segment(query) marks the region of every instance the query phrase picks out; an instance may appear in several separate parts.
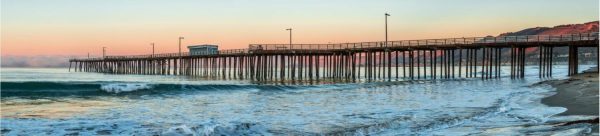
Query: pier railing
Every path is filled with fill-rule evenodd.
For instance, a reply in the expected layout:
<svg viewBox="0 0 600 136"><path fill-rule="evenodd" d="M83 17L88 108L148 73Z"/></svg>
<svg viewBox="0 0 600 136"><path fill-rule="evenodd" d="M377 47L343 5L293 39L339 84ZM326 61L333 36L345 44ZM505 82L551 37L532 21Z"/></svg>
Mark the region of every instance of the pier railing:
<svg viewBox="0 0 600 136"><path fill-rule="evenodd" d="M325 50L348 49L358 49L381 48L406 47L435 46L458 45L483 44L494 44L517 43L532 43L543 42L547 43L558 42L581 41L599 40L599 32L593 32L591 33L565 34L566 35L536 35L514 36L499 36L495 37L491 36L483 37L470 37L456 38L434 39L409 40L393 41L364 42L350 43L322 44L250 44L247 49L234 49L220 50L215 53L209 54L202 54L192 55L188 52L176 53L150 54L144 55L112 56L107 56L104 58L74 58L69 60L92 60L115 59L142 59L166 57L177 57L200 56L222 55L235 54L246 54L253 51L270 50Z"/></svg>
<svg viewBox="0 0 600 136"><path fill-rule="evenodd" d="M175 57L179 57L200 56L220 55L237 54L244 54L249 52L248 49L229 49L225 50L220 50L214 53L204 54L190 54L189 52L175 53L167 53L157 54L141 55L137 55L117 56L105 56L104 59L145 59L154 58ZM99 57L101 58L73 58L69 60L89 60L94 61L99 60L103 60L103 58Z"/></svg>
<svg viewBox="0 0 600 136"><path fill-rule="evenodd" d="M538 42L557 42L578 41L597 40L599 36L599 32L595 32L591 33L580 33L576 34L554 35L536 35L514 36L501 36L495 37L491 36L485 37L471 37L457 38L435 39L410 40L392 41L367 42L349 43L325 44L249 44L249 50L321 50L344 49L357 49L380 48L422 46L432 46L455 45L478 44L486 44L509 43L518 43L529 42L533 43Z"/></svg>

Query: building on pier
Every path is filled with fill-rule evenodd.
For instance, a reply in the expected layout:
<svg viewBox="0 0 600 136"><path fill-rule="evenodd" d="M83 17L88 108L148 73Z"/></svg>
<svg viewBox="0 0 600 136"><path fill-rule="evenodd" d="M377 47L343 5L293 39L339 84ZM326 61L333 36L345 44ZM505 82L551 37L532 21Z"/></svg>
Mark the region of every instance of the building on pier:
<svg viewBox="0 0 600 136"><path fill-rule="evenodd" d="M202 44L204 45L196 45L188 46L189 51L190 55L211 55L218 54L218 45Z"/></svg>

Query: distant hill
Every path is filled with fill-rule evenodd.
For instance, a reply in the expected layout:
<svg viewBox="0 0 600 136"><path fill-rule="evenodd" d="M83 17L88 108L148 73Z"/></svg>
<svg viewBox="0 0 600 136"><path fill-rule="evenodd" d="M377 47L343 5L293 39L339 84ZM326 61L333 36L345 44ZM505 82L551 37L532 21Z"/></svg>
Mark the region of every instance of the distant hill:
<svg viewBox="0 0 600 136"><path fill-rule="evenodd" d="M528 28L515 32L511 32L503 33L497 36L513 36L536 35L557 35L572 34L583 33L598 32L599 30L599 21L591 21L593 22L589 22L581 24L574 24L560 25L552 27L540 27ZM534 48L530 48L526 49L526 54L529 55L533 55L537 54L538 48L536 47L532 47ZM569 50L553 50L557 53L562 53L566 54ZM511 53L509 49L503 49L502 53L507 55ZM443 55L443 53L438 53L437 56L439 56Z"/></svg>
<svg viewBox="0 0 600 136"><path fill-rule="evenodd" d="M594 22L589 22L581 24L574 24L560 25L552 27L537 27L524 29L516 32L510 32L501 34L498 36L511 36L532 35L555 35L572 34L583 33L598 32L599 30L599 21L592 21ZM530 48L526 50L526 54L531 54L535 53L539 49L535 48ZM556 50L554 51L559 51L556 53L567 53L567 50ZM507 55L507 52L503 52L506 53Z"/></svg>
<svg viewBox="0 0 600 136"><path fill-rule="evenodd" d="M512 36L535 35L554 35L573 34L582 33L599 32L599 21L594 21L581 24L574 24L560 25L552 27L537 27L524 29L516 32L511 32L503 33L497 36ZM526 54L529 56L538 54L538 48L536 47L526 49ZM564 48L566 49L555 49L554 52L558 54L567 54L568 50L567 51L566 47L558 47L560 48ZM509 49L503 49L502 54L507 55L511 54ZM592 50L580 50L580 53L593 52ZM436 56L440 56L444 54L441 52L436 54ZM454 54L457 56L459 54Z"/></svg>
<svg viewBox="0 0 600 136"><path fill-rule="evenodd" d="M574 24L562 25L551 27L541 27L529 28L519 31L500 34L499 36L509 36L530 35L555 35L572 34L581 33L598 32L599 26L599 21L592 21L594 22L590 22L581 24Z"/></svg>

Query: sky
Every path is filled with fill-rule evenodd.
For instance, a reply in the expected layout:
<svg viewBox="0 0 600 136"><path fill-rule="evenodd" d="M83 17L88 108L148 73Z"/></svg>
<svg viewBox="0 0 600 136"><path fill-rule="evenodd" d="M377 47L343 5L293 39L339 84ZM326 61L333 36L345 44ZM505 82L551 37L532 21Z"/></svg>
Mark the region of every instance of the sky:
<svg viewBox="0 0 600 136"><path fill-rule="evenodd" d="M37 56L41 55L80 56L102 56L102 46L107 47L107 55L126 55L149 54L153 51L149 43L155 43L156 53L169 53L178 51L178 36L185 37L182 49L186 50L186 45L201 44L218 44L220 49L248 48L248 44L259 43L289 43L289 33L286 28L293 28L293 43L329 43L352 42L381 41L385 40L384 13L392 14L388 19L388 32L390 40L424 39L497 35L501 33L514 31L537 26L552 26L564 24L576 24L599 20L599 0L593 0L374 0L199 0L1 0L1 56Z"/></svg>

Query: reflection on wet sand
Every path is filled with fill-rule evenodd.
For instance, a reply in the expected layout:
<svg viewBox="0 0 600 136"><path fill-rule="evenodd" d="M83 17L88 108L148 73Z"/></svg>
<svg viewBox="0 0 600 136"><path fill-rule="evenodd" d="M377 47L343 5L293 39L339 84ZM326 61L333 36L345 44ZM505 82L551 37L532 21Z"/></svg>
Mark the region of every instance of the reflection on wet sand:
<svg viewBox="0 0 600 136"><path fill-rule="evenodd" d="M92 110L99 110L106 109L116 104L113 102L97 100L75 99L52 100L50 99L22 100L14 99L12 100L2 100L1 105L1 118L66 118L78 115L80 115Z"/></svg>

